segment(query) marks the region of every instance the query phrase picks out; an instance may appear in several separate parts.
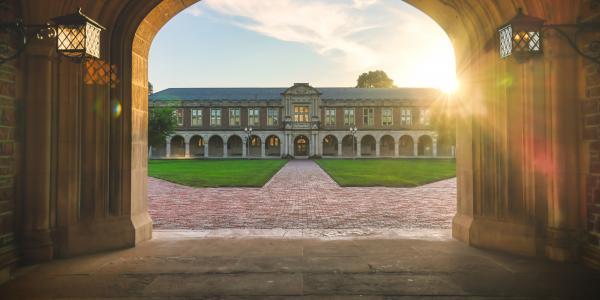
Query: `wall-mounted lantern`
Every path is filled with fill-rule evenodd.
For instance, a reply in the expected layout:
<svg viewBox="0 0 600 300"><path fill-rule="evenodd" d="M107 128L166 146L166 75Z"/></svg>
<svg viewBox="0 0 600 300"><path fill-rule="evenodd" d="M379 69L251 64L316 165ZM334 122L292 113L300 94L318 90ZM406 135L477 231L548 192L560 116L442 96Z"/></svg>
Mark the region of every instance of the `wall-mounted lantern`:
<svg viewBox="0 0 600 300"><path fill-rule="evenodd" d="M100 58L100 51L101 33L105 28L93 20L82 13L80 8L78 11L72 14L54 18L52 20L56 25L57 51L63 55L78 60L82 60L86 58Z"/></svg>
<svg viewBox="0 0 600 300"><path fill-rule="evenodd" d="M21 19L11 22L6 22L0 23L0 32L5 32L14 34L18 37L19 43L15 52L11 55L4 57L0 57L0 65L10 60L16 59L25 49L32 38L40 40L55 38L57 39L57 52L78 62L81 62L88 58L100 58L101 33L105 28L90 18L84 15L79 8L78 11L72 14L58 17L52 19L53 24L37 25L25 25Z"/></svg>
<svg viewBox="0 0 600 300"><path fill-rule="evenodd" d="M499 46L500 58L514 57L519 62L523 62L531 58L541 55L543 52L544 29L553 29L564 37L571 47L575 49L577 53L595 62L600 64L599 60L600 56L599 48L600 42L596 41L591 42L588 51L594 53L593 55L588 55L577 46L577 40L579 33L587 31L596 31L600 28L599 23L590 23L590 22L574 24L545 24L546 20L540 18L529 16L523 13L521 8L519 8L516 16L504 25L498 28ZM577 30L574 35L566 33L562 28L573 28Z"/></svg>

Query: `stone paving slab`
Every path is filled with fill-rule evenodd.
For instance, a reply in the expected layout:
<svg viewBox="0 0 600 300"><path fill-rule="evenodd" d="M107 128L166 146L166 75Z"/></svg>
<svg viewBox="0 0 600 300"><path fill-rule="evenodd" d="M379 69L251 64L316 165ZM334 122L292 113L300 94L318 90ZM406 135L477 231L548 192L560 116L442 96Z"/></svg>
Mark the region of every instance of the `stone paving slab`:
<svg viewBox="0 0 600 300"><path fill-rule="evenodd" d="M561 264L538 259L520 257L480 250L452 240L439 241L396 239L362 239L344 240L257 238L209 238L193 237L172 232L160 232L155 238L134 248L67 259L59 259L45 264L23 268L15 278L0 287L0 299L242 299L481 299L600 299L600 273L575 264Z"/></svg>
<svg viewBox="0 0 600 300"><path fill-rule="evenodd" d="M451 220L456 210L456 178L450 179L412 188L366 187L340 187L312 160L295 160L288 162L263 188L193 188L149 177L149 211L153 219L155 228L165 229L209 230L226 228L287 229L338 229L371 228L432 229L447 229L451 227Z"/></svg>

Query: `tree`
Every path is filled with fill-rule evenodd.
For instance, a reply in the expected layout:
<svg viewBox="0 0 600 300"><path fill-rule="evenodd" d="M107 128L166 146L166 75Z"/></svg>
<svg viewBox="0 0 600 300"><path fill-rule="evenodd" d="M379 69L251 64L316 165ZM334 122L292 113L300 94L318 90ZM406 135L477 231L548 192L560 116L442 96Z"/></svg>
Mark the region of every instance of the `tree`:
<svg viewBox="0 0 600 300"><path fill-rule="evenodd" d="M362 74L358 77L357 82L356 88L388 88L395 87L393 80L389 78L385 72L380 70L372 71Z"/></svg>
<svg viewBox="0 0 600 300"><path fill-rule="evenodd" d="M149 115L148 134L148 147L156 147L164 144L166 139L169 135L173 134L177 125L177 120L175 114L175 109L168 107L162 107L156 108L156 107L152 109Z"/></svg>
<svg viewBox="0 0 600 300"><path fill-rule="evenodd" d="M153 93L153 87L152 83L148 82L148 95L152 95Z"/></svg>

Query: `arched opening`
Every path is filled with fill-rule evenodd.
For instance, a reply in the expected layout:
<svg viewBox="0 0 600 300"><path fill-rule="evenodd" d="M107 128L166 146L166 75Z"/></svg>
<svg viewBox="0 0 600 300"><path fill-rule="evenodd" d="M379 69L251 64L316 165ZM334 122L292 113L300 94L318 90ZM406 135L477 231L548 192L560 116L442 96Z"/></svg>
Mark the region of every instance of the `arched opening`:
<svg viewBox="0 0 600 300"><path fill-rule="evenodd" d="M437 156L451 157L455 157L455 139L450 136L451 135L446 134L442 134L438 136L437 141Z"/></svg>
<svg viewBox="0 0 600 300"><path fill-rule="evenodd" d="M338 154L338 142L337 137L336 137L332 135L328 135L323 139L322 144L322 152L323 156L337 156Z"/></svg>
<svg viewBox="0 0 600 300"><path fill-rule="evenodd" d="M170 141L171 147L171 157L178 158L186 157L185 156L185 139L181 136L175 136L171 138L171 143Z"/></svg>
<svg viewBox="0 0 600 300"><path fill-rule="evenodd" d="M242 137L236 136L238 135L233 135L229 137L227 144L228 153L228 157L241 157L243 153L243 142L241 138Z"/></svg>
<svg viewBox="0 0 600 300"><path fill-rule="evenodd" d="M408 135L405 135L400 138L399 143L399 155L402 156L413 156L415 155L414 146L414 142L412 137Z"/></svg>
<svg viewBox="0 0 600 300"><path fill-rule="evenodd" d="M375 156L376 154L376 140L373 136L369 135L367 135L362 137L361 142L361 156Z"/></svg>
<svg viewBox="0 0 600 300"><path fill-rule="evenodd" d="M309 154L309 140L306 136L302 135L298 135L294 140L294 156L299 157L308 156Z"/></svg>
<svg viewBox="0 0 600 300"><path fill-rule="evenodd" d="M281 143L280 138L274 135L272 135L267 137L265 147L266 155L269 156L278 157L282 155L281 152Z"/></svg>
<svg viewBox="0 0 600 300"><path fill-rule="evenodd" d="M190 140L190 145L189 143L190 151L190 156L193 157L204 157L205 153L205 145L206 147L203 137L202 137L198 135L194 135Z"/></svg>
<svg viewBox="0 0 600 300"><path fill-rule="evenodd" d="M211 137L210 136L208 145L209 149L209 157L223 157L224 155L224 145L223 140L220 136L216 135L215 135Z"/></svg>
<svg viewBox="0 0 600 300"><path fill-rule="evenodd" d="M342 155L345 157L352 157L357 156L357 142L355 137L351 135L346 135L342 140Z"/></svg>
<svg viewBox="0 0 600 300"><path fill-rule="evenodd" d="M391 157L395 156L395 140L392 136L388 135L384 135L381 139L380 142L380 155L386 157Z"/></svg>
<svg viewBox="0 0 600 300"><path fill-rule="evenodd" d="M261 157L262 147L261 140L260 136L252 135L249 140L248 143L249 151L248 153L250 157Z"/></svg>
<svg viewBox="0 0 600 300"><path fill-rule="evenodd" d="M432 138L428 135L423 135L419 137L418 142L418 156L433 156L433 142Z"/></svg>

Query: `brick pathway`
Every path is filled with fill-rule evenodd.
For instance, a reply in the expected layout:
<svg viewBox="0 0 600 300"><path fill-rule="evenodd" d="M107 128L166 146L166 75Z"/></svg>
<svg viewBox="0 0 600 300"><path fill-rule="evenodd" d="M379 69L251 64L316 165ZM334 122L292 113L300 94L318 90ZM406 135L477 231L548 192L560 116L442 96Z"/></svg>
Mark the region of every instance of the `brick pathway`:
<svg viewBox="0 0 600 300"><path fill-rule="evenodd" d="M450 227L456 204L456 179L450 179L415 188L356 187L348 188L339 187L317 164L309 160L296 160L288 162L263 188L192 188L149 177L149 209L156 229L190 229L201 230L225 228L248 228L271 229L277 228L298 229L396 228L417 229L446 229Z"/></svg>

